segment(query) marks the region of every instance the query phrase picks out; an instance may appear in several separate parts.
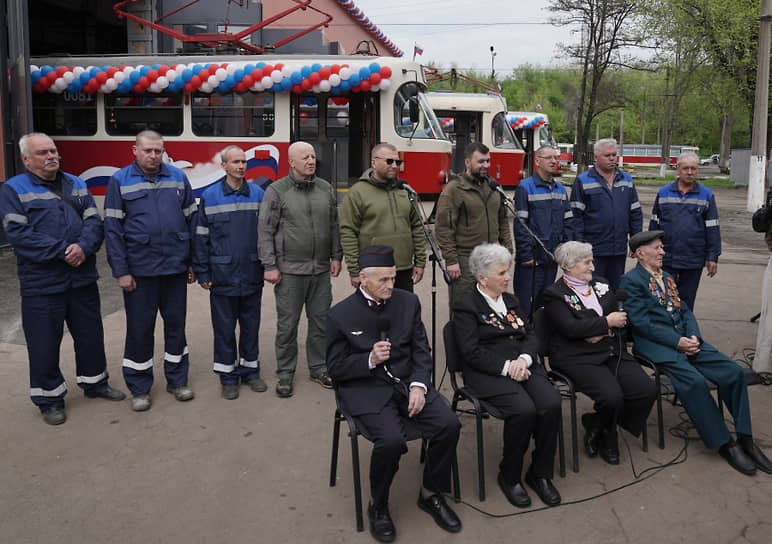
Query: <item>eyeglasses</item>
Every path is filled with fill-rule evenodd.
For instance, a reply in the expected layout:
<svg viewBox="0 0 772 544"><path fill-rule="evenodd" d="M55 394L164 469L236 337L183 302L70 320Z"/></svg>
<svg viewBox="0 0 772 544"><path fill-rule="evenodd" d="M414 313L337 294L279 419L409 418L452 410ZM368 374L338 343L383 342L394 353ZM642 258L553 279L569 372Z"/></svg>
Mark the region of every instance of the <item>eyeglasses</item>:
<svg viewBox="0 0 772 544"><path fill-rule="evenodd" d="M560 159L556 156L548 155L550 156L538 156L535 158L539 159L554 160L558 160Z"/></svg>
<svg viewBox="0 0 772 544"><path fill-rule="evenodd" d="M383 160L385 161L387 165L391 166L393 164L397 164L395 165L400 166L402 165L404 161L400 159L387 158L377 157L373 157L377 159Z"/></svg>

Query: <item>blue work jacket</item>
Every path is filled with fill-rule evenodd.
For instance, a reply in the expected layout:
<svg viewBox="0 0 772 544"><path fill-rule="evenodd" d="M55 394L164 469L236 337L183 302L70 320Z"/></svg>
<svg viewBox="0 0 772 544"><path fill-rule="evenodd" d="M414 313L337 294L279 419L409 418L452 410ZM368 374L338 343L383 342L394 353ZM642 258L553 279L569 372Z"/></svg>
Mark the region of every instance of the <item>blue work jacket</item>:
<svg viewBox="0 0 772 544"><path fill-rule="evenodd" d="M54 190L54 184L27 172L9 179L0 188L0 213L7 238L11 244L17 257L17 268L22 296L35 296L62 293L71 288L83 287L94 283L98 278L95 255L102 243L104 235L102 221L92 197L84 181L73 175L60 172L56 174L61 182L61 192L71 204L66 203ZM73 267L65 262L65 250L72 243L78 244L87 258L79 267Z"/></svg>
<svg viewBox="0 0 772 544"><path fill-rule="evenodd" d="M515 191L515 210L518 216L539 238L550 253L561 243L573 239L572 214L566 189L559 181L553 180L551 186L536 174L520 182ZM550 261L540 248L534 249L535 243L516 216L513 223L515 239L517 263L534 260L540 265Z"/></svg>
<svg viewBox="0 0 772 544"><path fill-rule="evenodd" d="M136 276L155 276L183 273L190 264L191 248L191 219L197 208L189 181L182 170L162 162L159 172L153 176L144 173L136 162L116 172L109 181L105 199L105 233L109 263L115 278L128 274Z"/></svg>
<svg viewBox="0 0 772 544"><path fill-rule="evenodd" d="M222 182L211 186L205 190L200 199L196 219L193 260L193 268L200 283L212 282L211 292L218 295L233 296L243 296L253 294L263 287L263 269L258 259L257 249L258 235L258 216L259 204L263 199L264 191L254 183L245 182L239 190L233 190L224 179Z"/></svg>
<svg viewBox="0 0 772 544"><path fill-rule="evenodd" d="M718 211L714 196L710 189L695 182L694 187L688 192L682 195L678 188L678 180L659 189L654 202L649 230L663 230L666 234L664 241L665 255L663 261L665 267L680 269L693 269L702 268L707 260L717 262L721 251L721 244Z"/></svg>
<svg viewBox="0 0 772 544"><path fill-rule="evenodd" d="M594 256L606 256L625 255L628 250L628 236L642 231L642 211L632 177L622 170L616 170L612 189L596 168L592 167L576 178L572 187L571 198L571 206L574 218L574 231L576 239L592 244Z"/></svg>

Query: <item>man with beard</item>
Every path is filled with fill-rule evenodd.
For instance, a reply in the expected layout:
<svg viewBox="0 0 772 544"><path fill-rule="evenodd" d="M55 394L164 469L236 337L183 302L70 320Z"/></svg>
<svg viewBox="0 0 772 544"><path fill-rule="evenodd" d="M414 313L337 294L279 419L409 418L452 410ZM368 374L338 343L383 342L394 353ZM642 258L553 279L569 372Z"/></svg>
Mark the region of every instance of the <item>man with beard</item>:
<svg viewBox="0 0 772 544"><path fill-rule="evenodd" d="M491 178L487 177L490 164L490 153L488 147L478 142L472 142L465 150L465 172L460 175L453 175L439 197L435 226L437 241L447 265L447 269L452 281L450 285L450 308L457 301L474 288L476 281L468 266L468 259L474 247L482 243L499 243L514 253L512 232L509 227L508 214L500 194L491 187Z"/></svg>

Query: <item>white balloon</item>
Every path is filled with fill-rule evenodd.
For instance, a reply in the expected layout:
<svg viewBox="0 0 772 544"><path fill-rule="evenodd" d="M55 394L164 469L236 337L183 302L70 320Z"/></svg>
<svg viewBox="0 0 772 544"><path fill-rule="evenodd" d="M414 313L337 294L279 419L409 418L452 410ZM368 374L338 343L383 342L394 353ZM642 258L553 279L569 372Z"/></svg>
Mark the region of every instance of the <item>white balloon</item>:
<svg viewBox="0 0 772 544"><path fill-rule="evenodd" d="M126 66L123 71L124 74L127 75L131 74L134 70L135 72L135 68L131 66Z"/></svg>
<svg viewBox="0 0 772 544"><path fill-rule="evenodd" d="M77 77L78 77L85 71L83 67L79 66L77 66L73 68L72 73Z"/></svg>
<svg viewBox="0 0 772 544"><path fill-rule="evenodd" d="M341 81L341 77L337 74L331 74L328 80L330 84L334 87L336 87L340 85Z"/></svg>
<svg viewBox="0 0 772 544"><path fill-rule="evenodd" d="M169 85L169 81L165 76L161 76L157 78L156 82L157 86L161 89L165 89Z"/></svg>
<svg viewBox="0 0 772 544"><path fill-rule="evenodd" d="M347 80L350 78L351 72L350 68L346 67L340 68L339 75L341 79L342 80Z"/></svg>
<svg viewBox="0 0 772 544"><path fill-rule="evenodd" d="M382 79L379 84L379 86L380 90L385 91L386 91L390 88L391 84L391 80L389 79Z"/></svg>
<svg viewBox="0 0 772 544"><path fill-rule="evenodd" d="M259 82L255 82L252 87L252 90L258 92L260 92L264 90L263 85Z"/></svg>
<svg viewBox="0 0 772 544"><path fill-rule="evenodd" d="M63 77L58 77L55 81L53 85L55 86L57 90L63 91L67 86L68 84L64 79Z"/></svg>
<svg viewBox="0 0 772 544"><path fill-rule="evenodd" d="M100 92L104 94L109 92L109 91L106 86L106 83L100 86L99 91Z"/></svg>
<svg viewBox="0 0 772 544"><path fill-rule="evenodd" d="M377 92L380 90L379 85L371 85L370 92Z"/></svg>
<svg viewBox="0 0 772 544"><path fill-rule="evenodd" d="M218 81L222 81L226 79L228 75L228 73L225 69L221 68L218 68L215 72L215 76L217 80Z"/></svg>
<svg viewBox="0 0 772 544"><path fill-rule="evenodd" d="M216 75L210 75L207 80L207 82L212 88L218 85L219 81Z"/></svg>
<svg viewBox="0 0 772 544"><path fill-rule="evenodd" d="M329 92L331 89L331 85L329 81L327 80L321 80L318 86L321 92Z"/></svg>
<svg viewBox="0 0 772 544"><path fill-rule="evenodd" d="M211 93L212 91L212 86L207 82L203 83L202 84L200 87L201 92L207 93Z"/></svg>
<svg viewBox="0 0 772 544"><path fill-rule="evenodd" d="M281 71L283 77L286 78L290 78L292 74L293 70L288 66L284 66Z"/></svg>
<svg viewBox="0 0 772 544"><path fill-rule="evenodd" d="M266 89L271 88L273 84L271 77L265 76L261 79L261 84L265 90Z"/></svg>
<svg viewBox="0 0 772 544"><path fill-rule="evenodd" d="M177 76L177 72L175 70L171 69L167 71L165 76L169 82L171 82L175 80Z"/></svg>
<svg viewBox="0 0 772 544"><path fill-rule="evenodd" d="M62 75L62 79L68 84L72 82L75 76L73 72L66 72Z"/></svg>
<svg viewBox="0 0 772 544"><path fill-rule="evenodd" d="M228 75L232 75L238 68L237 64L229 63L226 67L226 71Z"/></svg>
<svg viewBox="0 0 772 544"><path fill-rule="evenodd" d="M34 65L30 65L30 72L33 72L40 69L38 66L33 64Z"/></svg>
<svg viewBox="0 0 772 544"><path fill-rule="evenodd" d="M153 82L149 87L148 90L153 93L157 93L161 90L158 86L157 82Z"/></svg>
<svg viewBox="0 0 772 544"><path fill-rule="evenodd" d="M124 81L126 75L123 71L119 71L114 74L113 78L116 82L120 83Z"/></svg>
<svg viewBox="0 0 772 544"><path fill-rule="evenodd" d="M319 93L320 91L320 87L317 83L317 85L313 85L312 89L310 90L315 93Z"/></svg>
<svg viewBox="0 0 772 544"><path fill-rule="evenodd" d="M281 71L277 70L274 70L271 74L271 80L275 83L280 83L284 77Z"/></svg>

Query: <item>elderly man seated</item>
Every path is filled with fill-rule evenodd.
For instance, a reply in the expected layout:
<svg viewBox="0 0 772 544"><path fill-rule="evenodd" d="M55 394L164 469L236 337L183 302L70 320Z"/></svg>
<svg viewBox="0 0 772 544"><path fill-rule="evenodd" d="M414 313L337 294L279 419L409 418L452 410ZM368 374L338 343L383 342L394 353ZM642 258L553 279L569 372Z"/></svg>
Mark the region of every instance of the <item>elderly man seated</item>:
<svg viewBox="0 0 772 544"><path fill-rule="evenodd" d="M339 398L343 406L373 440L370 473L372 499L368 507L371 535L381 542L392 542L396 533L388 508L389 489L398 468L401 455L407 451L403 418L411 418L428 443L418 506L429 514L440 527L450 532L461 531L461 522L441 494L450 491L451 469L461 424L448 404L432 385L430 376L432 363L418 297L407 291L394 288L396 270L392 247L380 245L363 248L358 258L360 283L354 293L330 309L327 318L327 368L336 385Z"/></svg>
<svg viewBox="0 0 772 544"><path fill-rule="evenodd" d="M696 319L687 306L682 303L673 277L662 269L664 231L639 232L629 240L630 250L638 261L637 266L622 277L619 288L628 292L625 308L633 331L635 352L664 367L686 411L706 446L712 449L718 448L719 454L735 469L747 475L754 475L757 469L772 474L772 463L752 440L751 421L745 376L741 367L702 339ZM705 378L716 384L733 417L737 440L733 439L724 421L722 414L710 394Z"/></svg>

